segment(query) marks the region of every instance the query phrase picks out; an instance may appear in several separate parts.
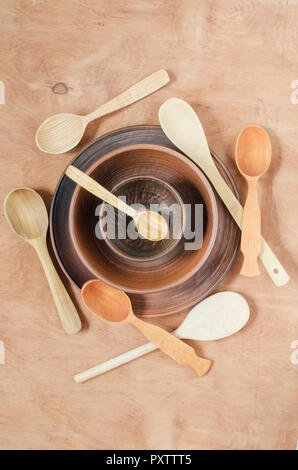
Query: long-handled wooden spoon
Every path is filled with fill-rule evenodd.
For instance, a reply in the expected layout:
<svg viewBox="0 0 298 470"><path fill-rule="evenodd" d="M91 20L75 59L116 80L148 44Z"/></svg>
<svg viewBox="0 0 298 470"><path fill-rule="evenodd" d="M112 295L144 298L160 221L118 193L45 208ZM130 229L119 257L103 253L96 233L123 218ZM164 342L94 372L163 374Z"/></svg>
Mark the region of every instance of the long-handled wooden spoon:
<svg viewBox="0 0 298 470"><path fill-rule="evenodd" d="M255 276L259 274L259 269L257 259L261 249L261 216L257 194L257 183L260 177L268 170L271 160L271 145L269 136L263 128L256 126L249 126L244 128L238 137L236 145L236 162L238 169L246 181L248 186L248 190L243 212L242 227L241 248L244 258L241 273L246 276Z"/></svg>
<svg viewBox="0 0 298 470"><path fill-rule="evenodd" d="M241 329L247 322L249 318L249 307L245 299L240 294L232 292L221 292L213 295L204 300L194 307L192 309L178 328L171 333L179 339L189 339L201 341L206 341L217 340L232 335ZM153 343L147 343L110 360L75 375L74 380L78 383L82 383L117 367L158 349Z"/></svg>
<svg viewBox="0 0 298 470"><path fill-rule="evenodd" d="M68 113L62 113L51 116L42 123L38 129L35 136L36 144L40 150L47 153L58 154L66 152L75 147L80 141L88 124L92 121L129 105L139 100L156 91L168 83L170 79L166 71L162 69L154 73L136 84L118 96L101 106L96 110L85 116Z"/></svg>
<svg viewBox="0 0 298 470"><path fill-rule="evenodd" d="M64 286L55 269L48 252L46 241L46 237L48 226L48 216L46 208L42 199L39 194L30 188L23 187L14 189L7 195L4 205L4 210L6 218L12 229L35 249L41 262L48 280L61 321L66 332L70 334L76 334L81 328L81 322L78 314Z"/></svg>
<svg viewBox="0 0 298 470"><path fill-rule="evenodd" d="M74 166L70 165L66 170L65 173L69 178L94 195L121 211L133 218L134 222L139 233L144 237L152 241L158 241L166 238L168 231L168 225L164 217L156 212L148 210L140 210L139 212L114 195L89 176Z"/></svg>
<svg viewBox="0 0 298 470"><path fill-rule="evenodd" d="M205 134L199 119L195 112L189 104L182 100L177 98L171 98L164 103L160 108L159 113L159 118L162 129L170 140L200 167L208 177L240 229L242 226L242 207L238 200L224 180L217 169L210 152ZM277 286L281 286L287 283L290 279L287 273L265 240L262 238L261 250L259 256L270 277Z"/></svg>
<svg viewBox="0 0 298 470"><path fill-rule="evenodd" d="M192 367L198 376L204 375L209 369L211 365L211 361L197 356L193 348L179 340L169 333L161 328L141 320L134 315L129 297L125 293L110 286L99 280L90 280L85 283L82 288L82 299L87 308L95 315L106 321L114 323L127 322L132 324L138 328L150 341L180 364Z"/></svg>

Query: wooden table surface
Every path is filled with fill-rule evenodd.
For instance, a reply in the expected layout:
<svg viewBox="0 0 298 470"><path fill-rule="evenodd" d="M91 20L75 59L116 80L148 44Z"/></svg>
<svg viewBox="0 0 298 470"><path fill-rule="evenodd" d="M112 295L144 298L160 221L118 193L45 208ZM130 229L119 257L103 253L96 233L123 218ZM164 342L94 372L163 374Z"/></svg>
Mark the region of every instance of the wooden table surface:
<svg viewBox="0 0 298 470"><path fill-rule="evenodd" d="M168 97L181 97L194 106L204 126L210 146L228 165L239 186L242 200L245 196L245 184L235 168L234 149L237 136L244 125L257 124L266 128L272 141L272 165L260 184L259 193L263 216L263 234L293 278L285 287L276 288L262 267L259 278L245 278L239 275L242 259L240 253L231 270L217 289L237 291L247 297L251 310L251 317L246 327L237 335L215 342L191 343L199 354L215 360L211 370L203 379L196 378L191 369L181 367L158 351L84 384L74 384L73 374L142 344L145 338L129 325L111 326L94 319L82 306L77 289L65 282L76 302L84 324L83 332L74 337L67 336L61 328L42 268L33 250L9 229L1 209L1 280L0 338L5 348L5 364L0 364L0 449L295 449L298 436L297 372L298 358L294 349L297 338L297 190L298 161L297 151L298 79L297 59L298 37L298 2L294 0L223 1L163 0L156 2L144 0L0 0L1 54L0 79L6 91L0 105L1 133L1 205L8 191L17 186L29 186L39 191L49 206L59 176L76 153L104 133L123 126L143 123L158 124L158 108ZM79 148L64 155L53 156L39 152L33 139L38 125L49 115L60 112L87 113L144 77L161 68L166 68L173 78L168 86L142 101L91 124ZM156 324L169 329L177 326L183 317L182 313L156 320Z"/></svg>

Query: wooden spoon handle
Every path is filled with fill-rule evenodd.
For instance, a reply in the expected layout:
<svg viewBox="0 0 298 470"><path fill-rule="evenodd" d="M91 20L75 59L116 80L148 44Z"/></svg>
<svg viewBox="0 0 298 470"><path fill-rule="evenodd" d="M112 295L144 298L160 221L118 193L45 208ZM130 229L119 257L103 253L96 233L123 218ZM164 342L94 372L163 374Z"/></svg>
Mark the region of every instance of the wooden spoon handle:
<svg viewBox="0 0 298 470"><path fill-rule="evenodd" d="M134 218L137 214L137 211L135 210L102 186L97 182L86 174L74 166L70 165L66 170L65 173L69 178L94 195L121 211Z"/></svg>
<svg viewBox="0 0 298 470"><path fill-rule="evenodd" d="M88 123L93 120L120 109L133 103L139 100L156 91L168 83L170 79L166 71L161 69L134 85L124 92L106 103L93 112L84 117Z"/></svg>
<svg viewBox="0 0 298 470"><path fill-rule="evenodd" d="M242 224L241 250L244 256L244 260L241 271L241 274L245 276L255 276L259 274L259 269L257 260L261 247L261 237L260 233L261 223L261 217L257 194L257 188L256 186L257 182L255 179L251 179L248 183L248 191L246 201L244 206Z"/></svg>
<svg viewBox="0 0 298 470"><path fill-rule="evenodd" d="M64 286L53 264L48 251L45 239L37 239L31 242L31 243L37 252L40 260L43 267L52 293L62 325L67 333L74 334L81 330L81 321L77 311Z"/></svg>
<svg viewBox="0 0 298 470"><path fill-rule="evenodd" d="M161 328L141 320L133 315L129 315L128 321L136 326L144 335L147 339L172 358L182 365L187 365L193 368L198 376L204 375L209 369L211 365L211 361L207 359L201 358L195 353L194 349L169 333Z"/></svg>

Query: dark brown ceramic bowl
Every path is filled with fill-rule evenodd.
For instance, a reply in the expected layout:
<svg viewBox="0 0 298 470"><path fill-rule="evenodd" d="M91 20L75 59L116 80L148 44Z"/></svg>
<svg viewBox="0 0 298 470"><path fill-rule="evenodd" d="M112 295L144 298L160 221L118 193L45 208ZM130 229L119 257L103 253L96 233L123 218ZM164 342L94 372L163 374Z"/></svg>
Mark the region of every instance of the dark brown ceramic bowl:
<svg viewBox="0 0 298 470"><path fill-rule="evenodd" d="M161 146L144 144L129 146L112 151L105 155L88 168L88 174L106 188L118 195L125 196L128 204L140 203L148 209L150 204L164 204L168 206L175 202L180 209L182 225L187 224L185 206L190 204L193 217L195 212L195 204L202 204L204 208L203 239L202 246L195 250L186 250L184 236L177 240L171 238L158 242L154 242L138 238L134 241L129 238L112 240L103 238L103 225L99 220L99 216L108 207L100 206L101 201L79 186L74 191L70 206L69 220L71 237L78 257L95 278L99 278L110 285L130 293L146 293L160 291L180 285L192 276L203 266L212 250L218 229L218 212L215 196L210 184L199 168L185 156L173 150ZM116 211L116 227L123 226L122 215ZM134 225L132 219L126 218L126 221Z"/></svg>
<svg viewBox="0 0 298 470"><path fill-rule="evenodd" d="M233 262L239 245L240 231L217 194L213 188L218 214L218 227L214 244L210 254L198 271L178 286L170 287L160 292L158 291L142 293L129 293L134 312L138 315L147 317L167 315L188 309L209 295L223 278ZM54 252L61 267L70 280L79 288L87 281L94 276L94 272L78 257L70 227L72 223L70 216L70 209L76 189L75 183L62 174L58 182L52 202L50 214L50 230L51 240ZM148 144L159 145L180 152L165 135L160 126L144 125L136 125L114 130L100 137L73 159L72 163L83 171L88 173L90 168L109 153L127 146ZM234 194L239 198L236 186L228 170L222 161L215 153L211 151L214 162L221 175ZM181 191L173 186L176 190Z"/></svg>

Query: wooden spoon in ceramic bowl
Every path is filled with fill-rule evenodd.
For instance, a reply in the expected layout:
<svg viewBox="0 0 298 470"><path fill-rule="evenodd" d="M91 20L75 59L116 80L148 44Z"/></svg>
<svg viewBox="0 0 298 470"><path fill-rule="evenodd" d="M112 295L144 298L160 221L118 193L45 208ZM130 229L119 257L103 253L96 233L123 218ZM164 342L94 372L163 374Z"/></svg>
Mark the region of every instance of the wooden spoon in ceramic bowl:
<svg viewBox="0 0 298 470"><path fill-rule="evenodd" d="M145 238L152 241L159 241L167 237L169 231L167 222L162 215L150 210L139 210L139 211L128 205L105 188L92 178L74 166L71 165L66 169L65 174L72 180L91 193L117 209L123 212L132 218L139 233Z"/></svg>
<svg viewBox="0 0 298 470"><path fill-rule="evenodd" d="M211 365L211 361L197 356L193 348L191 347L161 328L137 318L133 312L131 303L129 298L124 291L121 291L110 286L99 280L90 280L83 285L81 293L83 301L88 310L98 317L108 322L117 323L127 322L132 324L138 328L150 341L180 364L192 367L198 376L204 375L209 369Z"/></svg>
<svg viewBox="0 0 298 470"><path fill-rule="evenodd" d="M248 186L248 190L243 212L242 225L241 248L244 258L241 274L247 276L255 276L259 274L259 269L257 260L261 249L261 216L257 193L257 183L260 177L268 170L271 160L271 145L269 136L263 128L256 126L249 126L244 128L238 137L236 145L236 162L238 169L246 181Z"/></svg>
<svg viewBox="0 0 298 470"><path fill-rule="evenodd" d="M78 314L64 286L55 269L47 249L46 237L48 226L48 214L44 203L39 194L30 188L23 187L12 190L7 196L4 203L4 210L6 219L13 230L35 249L38 255L45 272L60 318L62 324L66 332L70 334L76 334L81 328L81 322Z"/></svg>
<svg viewBox="0 0 298 470"><path fill-rule="evenodd" d="M162 69L154 73L136 84L121 94L100 107L86 116L82 116L70 113L62 113L51 116L41 124L36 133L35 139L37 147L42 151L47 153L58 154L66 152L78 145L83 135L88 124L92 121L129 105L139 100L156 91L168 83L170 79L166 71Z"/></svg>

